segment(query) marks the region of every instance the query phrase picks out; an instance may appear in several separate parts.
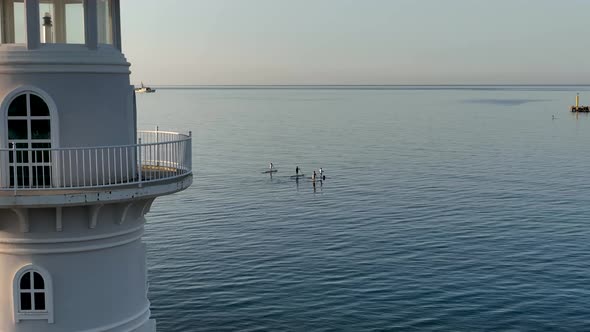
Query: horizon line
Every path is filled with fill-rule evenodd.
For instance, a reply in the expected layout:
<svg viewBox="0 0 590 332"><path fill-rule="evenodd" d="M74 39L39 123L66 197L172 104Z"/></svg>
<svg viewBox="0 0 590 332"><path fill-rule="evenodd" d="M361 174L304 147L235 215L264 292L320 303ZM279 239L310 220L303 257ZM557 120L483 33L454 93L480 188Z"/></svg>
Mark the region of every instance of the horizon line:
<svg viewBox="0 0 590 332"><path fill-rule="evenodd" d="M552 88L556 90L569 91L588 91L590 88L590 84L415 84L411 85L389 84L362 84L358 85L346 84L337 84L333 85L321 84L300 84L296 85L278 84L270 84L266 85L258 84L232 85L184 85L173 84L169 85L151 85L152 88L166 90L368 90L470 90L516 90L539 89L547 90Z"/></svg>
<svg viewBox="0 0 590 332"><path fill-rule="evenodd" d="M495 83L491 84L481 83L467 83L465 84L151 84L156 87L232 87L365 87L389 87L387 86L395 87L422 86L426 87L433 86L506 86L521 86L525 87L534 86L544 86L548 87L561 86L590 86L590 83L545 84L547 83L539 84L515 83L516 84L506 83Z"/></svg>

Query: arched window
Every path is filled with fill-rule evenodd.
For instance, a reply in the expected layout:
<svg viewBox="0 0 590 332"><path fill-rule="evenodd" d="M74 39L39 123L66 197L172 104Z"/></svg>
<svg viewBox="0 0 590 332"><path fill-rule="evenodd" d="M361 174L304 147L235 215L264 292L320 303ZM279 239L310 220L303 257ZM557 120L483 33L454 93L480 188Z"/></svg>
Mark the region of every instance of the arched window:
<svg viewBox="0 0 590 332"><path fill-rule="evenodd" d="M14 291L15 321L18 322L22 320L48 320L49 323L53 323L52 296L51 279L48 273L44 270L38 267L31 265L24 267L15 275L14 284Z"/></svg>
<svg viewBox="0 0 590 332"><path fill-rule="evenodd" d="M51 186L51 133L51 121L49 108L42 98L35 94L28 92L19 95L11 101L7 113L7 123L9 148L13 148L16 144L16 153L9 153L9 165L10 187L44 188Z"/></svg>

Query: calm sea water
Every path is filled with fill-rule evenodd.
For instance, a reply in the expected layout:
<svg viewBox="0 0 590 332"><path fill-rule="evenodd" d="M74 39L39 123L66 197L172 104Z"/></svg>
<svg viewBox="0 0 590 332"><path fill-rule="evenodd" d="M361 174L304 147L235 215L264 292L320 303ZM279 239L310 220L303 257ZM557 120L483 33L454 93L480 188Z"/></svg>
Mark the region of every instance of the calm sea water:
<svg viewBox="0 0 590 332"><path fill-rule="evenodd" d="M577 90L590 103L590 87L399 87L362 89L163 89L154 94L138 95L139 127L193 131L195 183L188 191L158 199L149 214L146 234L153 315L161 331L443 331L554 330L575 331L590 330L590 117L568 113ZM289 179L298 164L306 175L323 166L328 177L323 184ZM262 173L271 160L280 171L272 177Z"/></svg>

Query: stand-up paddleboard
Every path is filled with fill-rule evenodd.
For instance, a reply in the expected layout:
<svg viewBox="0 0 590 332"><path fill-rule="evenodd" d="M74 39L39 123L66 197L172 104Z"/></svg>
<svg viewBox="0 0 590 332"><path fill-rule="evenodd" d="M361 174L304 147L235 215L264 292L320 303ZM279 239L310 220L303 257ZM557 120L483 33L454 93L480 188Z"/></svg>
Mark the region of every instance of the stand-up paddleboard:
<svg viewBox="0 0 590 332"><path fill-rule="evenodd" d="M316 176L316 177L315 181L320 182L325 181L326 179L326 177L325 176L319 177L321 176ZM313 177L308 177L306 178L313 182L313 180L314 182Z"/></svg>
<svg viewBox="0 0 590 332"><path fill-rule="evenodd" d="M294 179L302 178L306 175L303 174L300 174L296 175L292 175L291 178L296 178Z"/></svg>
<svg viewBox="0 0 590 332"><path fill-rule="evenodd" d="M262 172L262 174L275 173L279 171L275 169L276 170L269 170Z"/></svg>

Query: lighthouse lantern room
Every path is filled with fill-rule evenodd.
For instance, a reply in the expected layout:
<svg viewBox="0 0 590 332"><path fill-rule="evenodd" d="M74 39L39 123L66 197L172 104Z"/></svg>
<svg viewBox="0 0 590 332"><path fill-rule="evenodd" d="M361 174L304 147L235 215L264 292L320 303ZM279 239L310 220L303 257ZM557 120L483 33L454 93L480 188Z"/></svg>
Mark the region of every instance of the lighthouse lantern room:
<svg viewBox="0 0 590 332"><path fill-rule="evenodd" d="M192 182L191 135L173 132L137 130L135 94L129 78L130 65L121 51L120 9L119 0L0 0L0 332L107 331L156 331L155 322L150 318L145 247L141 239L147 214L156 198L186 189Z"/></svg>

